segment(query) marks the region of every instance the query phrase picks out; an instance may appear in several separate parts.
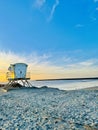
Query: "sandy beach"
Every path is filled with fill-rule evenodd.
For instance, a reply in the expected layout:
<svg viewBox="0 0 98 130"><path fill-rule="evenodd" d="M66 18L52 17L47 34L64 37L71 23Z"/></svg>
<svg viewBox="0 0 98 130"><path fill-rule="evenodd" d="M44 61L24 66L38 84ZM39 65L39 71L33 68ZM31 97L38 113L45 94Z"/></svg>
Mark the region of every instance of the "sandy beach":
<svg viewBox="0 0 98 130"><path fill-rule="evenodd" d="M24 88L11 90L6 93L2 92L0 92L0 129L3 130L98 130L98 90L96 89L73 90L71 91L60 90L55 88L51 88L44 87L40 88Z"/></svg>

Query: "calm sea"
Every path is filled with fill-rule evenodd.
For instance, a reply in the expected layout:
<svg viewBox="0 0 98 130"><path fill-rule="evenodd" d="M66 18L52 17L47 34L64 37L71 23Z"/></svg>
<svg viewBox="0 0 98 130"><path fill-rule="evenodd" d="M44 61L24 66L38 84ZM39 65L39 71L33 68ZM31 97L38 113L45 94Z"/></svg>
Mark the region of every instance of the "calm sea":
<svg viewBox="0 0 98 130"><path fill-rule="evenodd" d="M73 90L85 88L94 87L98 86L98 80L51 80L49 81L31 81L32 85L37 87L48 86L46 87L58 88L62 90Z"/></svg>

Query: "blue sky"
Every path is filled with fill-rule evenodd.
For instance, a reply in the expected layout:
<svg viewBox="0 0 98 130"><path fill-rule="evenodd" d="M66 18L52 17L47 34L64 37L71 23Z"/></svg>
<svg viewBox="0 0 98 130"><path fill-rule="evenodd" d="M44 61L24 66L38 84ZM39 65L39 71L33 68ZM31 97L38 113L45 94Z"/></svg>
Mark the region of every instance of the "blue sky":
<svg viewBox="0 0 98 130"><path fill-rule="evenodd" d="M78 77L97 76L98 68L98 29L98 0L13 0L1 0L0 3L0 55L6 58L2 59L0 56L1 62L1 66L9 64L15 62L13 59L17 58L17 62L24 61L31 65L31 67L35 68L30 71L35 74L39 72L40 74L44 74L43 78L60 77ZM84 71L88 69L88 73ZM47 70L48 67L49 73ZM1 67L1 71L3 67Z"/></svg>

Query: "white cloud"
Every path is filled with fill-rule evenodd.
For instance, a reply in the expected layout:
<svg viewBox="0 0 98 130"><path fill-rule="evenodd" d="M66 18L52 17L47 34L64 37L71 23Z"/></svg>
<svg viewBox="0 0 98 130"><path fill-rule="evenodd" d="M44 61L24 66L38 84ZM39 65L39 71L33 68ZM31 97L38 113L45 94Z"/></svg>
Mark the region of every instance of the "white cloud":
<svg viewBox="0 0 98 130"><path fill-rule="evenodd" d="M94 0L95 3L98 2L98 0Z"/></svg>
<svg viewBox="0 0 98 130"><path fill-rule="evenodd" d="M58 78L75 77L79 77L92 76L90 75L94 76L98 75L97 73L98 71L98 60L96 59L83 60L79 62L78 60L76 63L76 59L73 59L69 57L65 57L63 60L65 61L61 64L58 64L60 62L62 62L62 59L57 57L55 57L55 60L59 60L58 61L58 63L56 63L55 62L52 58L54 58L50 55L42 54L44 55L39 55L36 53L34 53L30 55L21 54L16 54L12 52L6 52L2 51L4 52L0 52L0 73L3 72L5 73L9 70L7 70L10 64L12 64L20 62L27 63L28 65L28 70L30 71L32 79L52 78Z"/></svg>
<svg viewBox="0 0 98 130"><path fill-rule="evenodd" d="M46 0L35 0L33 4L34 7L39 9L45 4Z"/></svg>
<svg viewBox="0 0 98 130"><path fill-rule="evenodd" d="M17 62L17 63L20 62L27 63L29 65L29 69L31 72L32 73L40 73L38 74L43 73L53 73L53 69L54 71L54 73L57 69L61 68L60 67L53 65L51 65L51 63L48 59L52 56L50 55L45 55L47 54L39 55L35 54L37 53L33 53L27 56L28 55L23 54L19 55L21 54L16 54L12 52L8 51L10 52L6 52L2 51L4 52L0 52L0 71L5 72L6 72L10 64L13 64Z"/></svg>
<svg viewBox="0 0 98 130"><path fill-rule="evenodd" d="M96 9L98 12L98 7Z"/></svg>
<svg viewBox="0 0 98 130"><path fill-rule="evenodd" d="M50 14L49 18L48 16L48 21L52 21L50 20L52 19L57 6L59 5L59 0L55 0L55 2L52 7Z"/></svg>
<svg viewBox="0 0 98 130"><path fill-rule="evenodd" d="M84 68L89 67L95 67L98 62L98 60L96 59L91 59L89 60L83 61L79 63L81 67L86 67Z"/></svg>
<svg viewBox="0 0 98 130"><path fill-rule="evenodd" d="M96 21L97 20L96 17L91 17L91 21Z"/></svg>
<svg viewBox="0 0 98 130"><path fill-rule="evenodd" d="M43 10L43 15L45 13L47 16L49 12L49 15L47 19L48 22L52 20L54 14L56 9L59 4L59 0L54 0L54 4L50 5L48 2L50 1L47 0L34 0L33 5L34 8L39 9L42 11ZM43 7L44 7L45 8L43 8Z"/></svg>
<svg viewBox="0 0 98 130"><path fill-rule="evenodd" d="M73 69L74 68L75 70L75 68L79 69L88 68L95 68L97 64L97 68L98 66L98 60L96 59L88 59L90 60L79 61L81 62L77 61L79 62L74 62L74 61L70 64L67 65L68 68Z"/></svg>
<svg viewBox="0 0 98 130"><path fill-rule="evenodd" d="M85 26L82 24L76 24L75 27L77 28L81 28Z"/></svg>

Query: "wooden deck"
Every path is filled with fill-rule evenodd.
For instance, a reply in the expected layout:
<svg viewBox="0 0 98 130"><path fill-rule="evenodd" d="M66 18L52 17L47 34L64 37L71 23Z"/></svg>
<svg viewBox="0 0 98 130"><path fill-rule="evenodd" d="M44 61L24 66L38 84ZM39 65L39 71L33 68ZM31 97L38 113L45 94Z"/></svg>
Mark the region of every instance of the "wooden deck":
<svg viewBox="0 0 98 130"><path fill-rule="evenodd" d="M30 80L30 78L8 78L9 81L13 81L22 80Z"/></svg>

